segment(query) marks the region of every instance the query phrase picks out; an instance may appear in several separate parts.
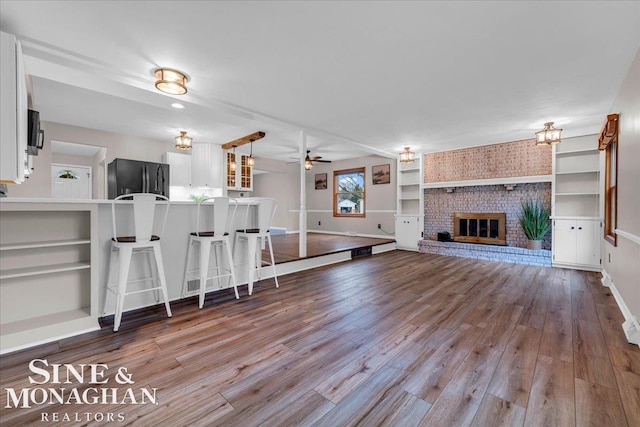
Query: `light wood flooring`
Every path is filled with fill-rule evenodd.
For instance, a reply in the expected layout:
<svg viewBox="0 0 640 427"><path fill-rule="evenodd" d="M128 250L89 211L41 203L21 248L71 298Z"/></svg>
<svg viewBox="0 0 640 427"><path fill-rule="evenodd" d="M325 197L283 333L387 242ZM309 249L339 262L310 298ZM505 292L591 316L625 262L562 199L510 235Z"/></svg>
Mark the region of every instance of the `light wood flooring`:
<svg viewBox="0 0 640 427"><path fill-rule="evenodd" d="M386 253L280 277L279 290L270 279L258 283L251 298L243 285L239 301L228 290L208 295L204 309L198 310L195 298L171 304L175 315L167 320L162 307L124 314L120 332L112 333L108 323L103 330L3 356L0 362L1 396L0 425L61 425L41 421L42 413L124 413L125 421L108 425L175 426L467 426L573 426L640 426L640 348L627 343L619 325L624 321L608 289L599 284L599 274L397 251ZM50 405L21 409L5 409L6 387L28 387L28 362L37 356L53 363L107 363L110 387L155 387L159 405ZM113 379L119 367L126 367L136 384L120 386Z"/></svg>

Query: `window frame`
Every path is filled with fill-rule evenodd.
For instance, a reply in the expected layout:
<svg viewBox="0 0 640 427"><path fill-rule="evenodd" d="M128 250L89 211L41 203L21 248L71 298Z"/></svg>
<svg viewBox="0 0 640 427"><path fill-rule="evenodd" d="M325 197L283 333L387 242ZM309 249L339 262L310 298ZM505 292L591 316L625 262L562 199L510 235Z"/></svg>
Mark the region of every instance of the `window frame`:
<svg viewBox="0 0 640 427"><path fill-rule="evenodd" d="M618 177L618 153L619 149L618 142L618 114L609 114L602 128L599 137L598 149L605 152L605 169L604 200L604 225L603 229L604 239L612 245L617 247L617 236L616 232L618 207L617 198L618 193L617 189Z"/></svg>
<svg viewBox="0 0 640 427"><path fill-rule="evenodd" d="M366 218L366 167L359 167L333 171L333 217L354 218ZM352 173L361 173L363 178L362 187L362 198L364 201L364 208L362 213L340 213L338 210L338 196L340 193L338 192L339 178L340 175L345 175Z"/></svg>

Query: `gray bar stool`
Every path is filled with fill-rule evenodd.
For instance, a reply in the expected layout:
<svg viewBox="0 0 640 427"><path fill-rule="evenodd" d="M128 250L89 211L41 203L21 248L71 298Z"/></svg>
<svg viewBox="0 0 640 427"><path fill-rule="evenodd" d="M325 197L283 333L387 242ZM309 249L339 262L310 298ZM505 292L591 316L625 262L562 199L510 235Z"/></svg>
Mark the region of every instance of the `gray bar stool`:
<svg viewBox="0 0 640 427"><path fill-rule="evenodd" d="M160 245L160 237L163 233L167 218L170 203L166 197L159 195L147 193L139 193L120 196L112 201L112 215L113 237L111 243L111 249L107 282L107 290L116 294L116 305L113 331L117 332L120 326L126 296L144 292L161 290L168 317L172 316L170 306ZM153 277L153 271L150 277L128 282L129 271L132 257L135 254L147 255L153 253L157 270L157 279ZM119 236L116 226L116 205L131 205L126 199L133 199L133 235ZM152 234L157 204L165 207L159 235ZM148 288L131 291L127 291L127 285L131 283L151 281L155 286ZM119 253L118 282L112 283L112 268L116 252ZM105 297L105 311L107 300Z"/></svg>
<svg viewBox="0 0 640 427"><path fill-rule="evenodd" d="M206 283L208 279L217 279L219 288L223 288L220 279L228 276L234 289L236 299L239 299L231 246L229 234L237 208L238 203L235 199L226 197L211 197L201 201L198 205L197 214L197 231L190 233L183 279L182 294L186 295L188 278L193 277L199 279L199 309L203 307L206 290ZM200 248L199 269L189 270L193 248L196 244ZM212 246L214 250L214 255L216 259L215 274L210 276L209 261ZM225 249L228 262L228 268L223 268L222 261L222 255L217 249ZM210 218L209 223L213 223L213 231L199 231L206 230L204 218ZM204 210L209 210L212 215L204 215ZM213 201L213 209L206 209L211 207Z"/></svg>

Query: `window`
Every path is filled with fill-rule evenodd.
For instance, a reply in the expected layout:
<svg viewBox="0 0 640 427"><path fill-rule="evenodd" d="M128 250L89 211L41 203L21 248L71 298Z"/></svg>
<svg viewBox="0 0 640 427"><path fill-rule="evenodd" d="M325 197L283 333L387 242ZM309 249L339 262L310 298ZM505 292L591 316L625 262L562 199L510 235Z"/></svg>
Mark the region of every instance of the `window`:
<svg viewBox="0 0 640 427"><path fill-rule="evenodd" d="M365 167L345 170L334 171L334 207L333 211L334 217L365 217Z"/></svg>
<svg viewBox="0 0 640 427"><path fill-rule="evenodd" d="M605 151L605 203L604 214L605 218L604 225L604 239L616 247L616 235L615 231L617 224L617 176L618 136L617 132L618 128L618 114L609 114L599 136L599 144L598 149Z"/></svg>

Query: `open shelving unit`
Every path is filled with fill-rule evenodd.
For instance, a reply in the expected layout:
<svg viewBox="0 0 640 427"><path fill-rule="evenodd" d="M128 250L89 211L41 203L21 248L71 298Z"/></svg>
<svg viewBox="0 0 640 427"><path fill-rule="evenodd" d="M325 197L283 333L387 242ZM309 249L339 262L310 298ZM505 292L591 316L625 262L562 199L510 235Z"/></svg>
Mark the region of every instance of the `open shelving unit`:
<svg viewBox="0 0 640 427"><path fill-rule="evenodd" d="M411 163L401 163L398 159L397 168L397 208L395 232L397 247L401 249L418 250L418 241L422 238L424 210L424 199L422 185L423 178L422 159L422 154L417 152L415 161Z"/></svg>
<svg viewBox="0 0 640 427"><path fill-rule="evenodd" d="M48 203L44 206L36 203L1 203L0 208L0 299L0 352L5 352L98 328L97 294L95 287L97 272L97 239L94 239L97 220L97 208L95 204Z"/></svg>
<svg viewBox="0 0 640 427"><path fill-rule="evenodd" d="M561 143L554 147L554 168L552 217L553 221L553 266L595 270L600 270L601 254L601 237L603 174L603 157L598 149L597 134L563 139Z"/></svg>

